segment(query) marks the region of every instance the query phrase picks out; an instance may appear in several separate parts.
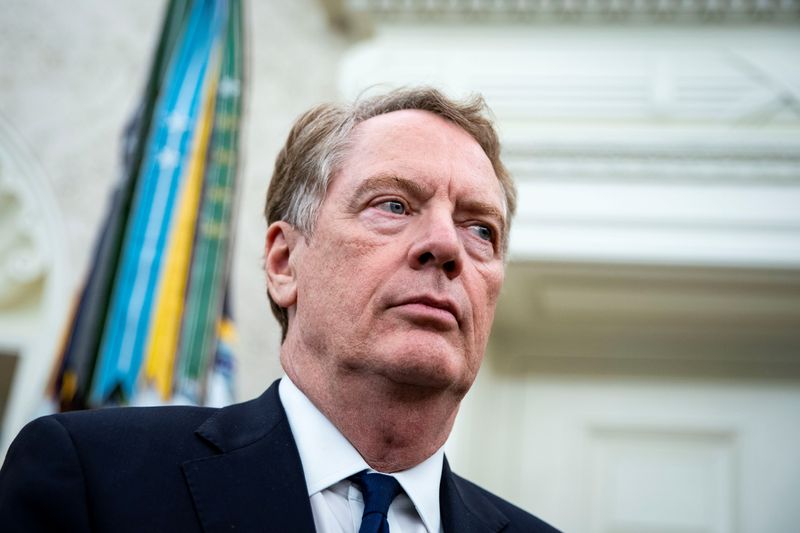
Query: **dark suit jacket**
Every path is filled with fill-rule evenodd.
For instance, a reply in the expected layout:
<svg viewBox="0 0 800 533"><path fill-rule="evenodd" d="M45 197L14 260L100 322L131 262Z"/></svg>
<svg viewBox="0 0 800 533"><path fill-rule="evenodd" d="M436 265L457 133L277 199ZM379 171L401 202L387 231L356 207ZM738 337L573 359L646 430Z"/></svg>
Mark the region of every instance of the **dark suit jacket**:
<svg viewBox="0 0 800 533"><path fill-rule="evenodd" d="M159 532L219 531L313 533L314 525L299 455L278 395L277 381L258 399L220 409L185 407L125 408L61 414L40 418L25 427L11 446L0 474L0 529L6 532L70 531ZM488 532L555 532L553 528L525 512L452 473L445 461L442 477L440 499L443 527L447 533Z"/></svg>

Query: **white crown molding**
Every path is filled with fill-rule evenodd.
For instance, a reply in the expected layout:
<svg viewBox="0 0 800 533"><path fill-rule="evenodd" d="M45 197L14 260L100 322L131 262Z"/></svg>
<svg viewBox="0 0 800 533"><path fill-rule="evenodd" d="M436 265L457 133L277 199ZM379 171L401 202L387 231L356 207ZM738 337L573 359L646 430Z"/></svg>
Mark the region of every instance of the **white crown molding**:
<svg viewBox="0 0 800 533"><path fill-rule="evenodd" d="M762 23L782 23L800 18L800 3L796 0L735 0L728 2L716 0L473 0L345 0L343 7L352 13L368 15L377 21L401 21L405 22L454 21L485 22L490 21L520 23L563 21L573 22L588 21L610 21L616 23L628 21L645 21L659 23L671 23L677 21L710 22L715 24L751 21ZM339 3L327 0L330 5Z"/></svg>
<svg viewBox="0 0 800 533"><path fill-rule="evenodd" d="M561 182L586 181L625 183L640 183L755 186L778 185L800 186L800 139L770 137L757 129L745 131L732 132L728 130L686 131L674 134L673 138L659 130L648 131L638 130L616 135L600 132L593 138L584 131L581 137L569 136L560 137L546 132L529 133L525 139L506 139L503 145L504 161L514 177L521 182L556 180Z"/></svg>
<svg viewBox="0 0 800 533"><path fill-rule="evenodd" d="M478 92L486 98L503 129L529 129L538 125L559 128L604 127L608 129L646 127L692 129L724 125L732 129L748 128L786 130L797 137L800 126L800 77L794 52L800 45L800 31L793 29L767 31L750 27L712 31L684 28L669 30L630 30L550 28L534 31L482 28L478 30L415 28L387 31L350 49L340 67L340 90L346 97L355 97L367 88L431 83L457 96Z"/></svg>
<svg viewBox="0 0 800 533"><path fill-rule="evenodd" d="M559 261L566 262L704 266L711 267L800 269L800 185L769 184L703 183L620 182L607 177L605 181L569 181L555 178L519 183L518 212L511 234L510 252L512 260Z"/></svg>

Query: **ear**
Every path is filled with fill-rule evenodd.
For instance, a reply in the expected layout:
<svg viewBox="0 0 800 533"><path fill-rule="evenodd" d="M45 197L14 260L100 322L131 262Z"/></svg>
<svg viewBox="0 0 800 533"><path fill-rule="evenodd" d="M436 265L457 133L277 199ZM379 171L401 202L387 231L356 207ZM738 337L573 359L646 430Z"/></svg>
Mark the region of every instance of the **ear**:
<svg viewBox="0 0 800 533"><path fill-rule="evenodd" d="M297 289L295 273L291 256L296 250L296 246L303 237L292 225L284 221L276 221L269 226L267 230L265 248L265 266L269 294L276 304L287 309L295 305L297 298Z"/></svg>

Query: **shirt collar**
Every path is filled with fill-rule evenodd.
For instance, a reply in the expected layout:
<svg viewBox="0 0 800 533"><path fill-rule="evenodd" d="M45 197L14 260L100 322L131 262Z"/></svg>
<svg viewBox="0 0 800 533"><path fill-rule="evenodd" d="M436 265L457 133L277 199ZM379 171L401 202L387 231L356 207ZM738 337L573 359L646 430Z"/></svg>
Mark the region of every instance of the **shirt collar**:
<svg viewBox="0 0 800 533"><path fill-rule="evenodd" d="M364 469L373 471L352 445L288 377L284 376L279 383L279 395L287 416L300 456L309 497ZM412 468L392 474L398 481L414 505L429 532L439 532L441 523L439 494L443 463L443 449L439 448L430 458Z"/></svg>

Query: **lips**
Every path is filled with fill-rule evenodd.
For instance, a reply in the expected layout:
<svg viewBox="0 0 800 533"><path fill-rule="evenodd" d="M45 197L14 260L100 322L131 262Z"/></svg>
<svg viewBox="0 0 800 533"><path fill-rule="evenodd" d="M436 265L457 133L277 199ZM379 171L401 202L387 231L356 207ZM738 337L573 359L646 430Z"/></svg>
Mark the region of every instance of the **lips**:
<svg viewBox="0 0 800 533"><path fill-rule="evenodd" d="M454 319L459 326L461 322L461 314L458 307L455 302L448 298L429 295L420 295L402 299L392 306L402 310L418 318L441 322L450 322Z"/></svg>

